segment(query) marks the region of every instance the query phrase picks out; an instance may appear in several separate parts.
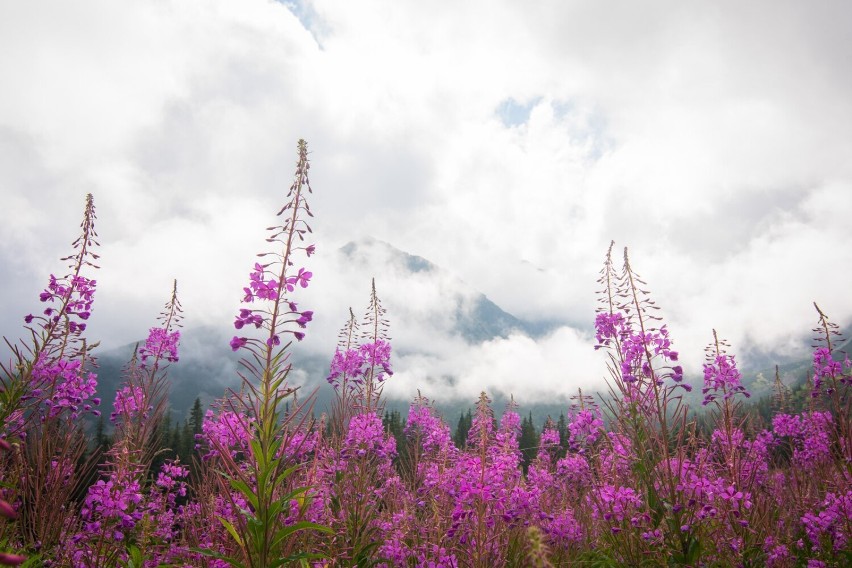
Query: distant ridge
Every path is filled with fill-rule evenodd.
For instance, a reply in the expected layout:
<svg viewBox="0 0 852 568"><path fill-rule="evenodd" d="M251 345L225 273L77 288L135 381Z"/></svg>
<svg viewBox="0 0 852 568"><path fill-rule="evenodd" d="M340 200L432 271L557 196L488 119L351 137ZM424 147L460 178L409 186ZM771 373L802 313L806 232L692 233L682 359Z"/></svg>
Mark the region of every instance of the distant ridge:
<svg viewBox="0 0 852 568"><path fill-rule="evenodd" d="M464 338L468 343L475 344L499 337L507 337L514 332L520 332L534 338L541 337L559 326L559 322L540 321L530 322L522 320L507 312L493 302L484 294L475 290L458 278L453 277L456 281L458 287L454 298L448 298L447 302L454 303L455 308L450 315L456 323L452 331ZM367 237L358 241L351 241L338 250L348 261L358 263L368 263L372 252L379 248L382 255L413 276L424 273L444 276L451 279L450 273L422 257L405 252L386 242L371 237Z"/></svg>
<svg viewBox="0 0 852 568"><path fill-rule="evenodd" d="M377 258L393 265L397 278L414 279L432 276L441 278L448 288L432 319L453 322L448 332L458 336L469 344L477 344L519 332L536 338L557 326L547 322L525 322L502 309L483 294L425 258L407 253L385 242L369 237L348 243L337 250L341 263L361 265L366 269L379 269L369 264ZM182 420L198 396L205 407L225 394L226 389L239 389L240 380L237 374L239 356L227 347L232 330L200 326L186 328L182 332L180 361L169 366L170 390L170 404L174 419ZM305 379L305 395L318 387L317 412L325 411L333 395L331 388L325 381L334 346L327 353L320 355L305 353L296 348L291 355L295 379ZM133 355L134 343L99 353L99 395L103 400L103 414L108 417L115 393L122 381L122 369ZM393 298L381 297L396 312L404 312L404 305L393 306ZM390 407L406 410L408 401L396 401ZM392 320L392 329L402 324ZM468 402L460 402L458 406L467 408Z"/></svg>

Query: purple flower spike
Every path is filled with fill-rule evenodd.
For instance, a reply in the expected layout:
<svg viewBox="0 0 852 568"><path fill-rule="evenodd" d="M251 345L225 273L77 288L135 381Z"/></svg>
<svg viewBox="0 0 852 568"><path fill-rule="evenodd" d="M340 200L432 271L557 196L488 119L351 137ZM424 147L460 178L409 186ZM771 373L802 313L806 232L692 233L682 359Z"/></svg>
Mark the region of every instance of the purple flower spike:
<svg viewBox="0 0 852 568"><path fill-rule="evenodd" d="M706 406L716 400L721 393L726 400L739 393L747 397L750 396L740 382L741 376L737 368L734 356L724 354L720 354L704 365L704 387L701 392L706 396L702 404Z"/></svg>
<svg viewBox="0 0 852 568"><path fill-rule="evenodd" d="M139 349L139 353L143 366L146 364L147 359L152 358L156 361L163 359L169 362L177 362L179 358L178 355L178 345L180 338L180 331L174 331L171 332L163 328L151 328L145 346Z"/></svg>

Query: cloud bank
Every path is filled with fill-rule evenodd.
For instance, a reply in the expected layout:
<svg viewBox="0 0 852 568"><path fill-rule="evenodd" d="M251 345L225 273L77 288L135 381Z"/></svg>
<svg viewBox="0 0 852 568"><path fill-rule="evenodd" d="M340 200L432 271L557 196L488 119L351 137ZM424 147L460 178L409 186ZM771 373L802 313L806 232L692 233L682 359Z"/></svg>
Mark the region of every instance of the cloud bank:
<svg viewBox="0 0 852 568"><path fill-rule="evenodd" d="M815 318L814 300L843 327L852 319L846 244L852 236L852 139L841 125L852 123L852 39L846 30L852 9L847 3L758 2L733 6L657 2L629 5L601 2L394 2L199 0L116 5L86 0L79 2L9 3L0 8L0 69L9 86L0 97L0 332L14 338L50 272L60 272L88 191L95 194L104 261L91 333L114 346L134 340L149 327L177 277L189 324L228 326L264 232L290 183L297 137L307 138L312 152L316 245L316 290L305 297L318 314L312 350L330 352L348 306L366 302L369 286L362 276L324 273L322 255L368 235L429 259L520 318L561 322L563 327L536 341L518 335L467 347L416 307L440 299L440 282L397 291L393 265L376 274L383 294L411 299L411 310L394 322L399 376L436 385L450 369L465 369L454 388L478 392L477 381L493 380L501 389L521 380L534 391L557 392L563 384L600 381L605 369L588 347L597 273L610 240L630 248L633 264L648 281L690 371L698 369L713 327L742 352L800 356Z"/></svg>

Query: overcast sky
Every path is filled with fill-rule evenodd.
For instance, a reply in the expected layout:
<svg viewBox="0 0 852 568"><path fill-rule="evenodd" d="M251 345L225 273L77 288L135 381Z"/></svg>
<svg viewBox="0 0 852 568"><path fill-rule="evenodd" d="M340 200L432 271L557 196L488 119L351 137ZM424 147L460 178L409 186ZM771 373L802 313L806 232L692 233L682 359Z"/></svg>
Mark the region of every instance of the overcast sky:
<svg viewBox="0 0 852 568"><path fill-rule="evenodd" d="M845 2L766 2L374 1L170 0L123 2L3 2L0 14L0 334L17 338L22 316L38 308L37 296L51 272L61 273L89 191L95 195L103 261L90 337L112 347L144 336L177 278L189 325L229 326L251 265L291 180L298 138L307 139L311 153L317 256L306 263L316 274L309 299L317 313L314 339L303 348L330 353L349 304L359 312L367 305L370 275L336 270L330 256L340 245L369 235L427 259L520 318L558 320L566 325L538 342L519 336L472 347L438 336L433 328L399 329L406 320L389 313L396 336L432 355L398 360L398 393L407 395L441 374L458 374L466 397L484 387L512 390L519 383L543 396L601 382L606 370L590 339L597 275L610 240L630 248L633 266L647 280L690 370L698 371L713 328L732 342L734 354L771 351L781 356L801 355L816 318L813 300L841 326L852 320L849 245L852 234L852 4ZM378 289L424 312L441 298L407 293L389 268Z"/></svg>

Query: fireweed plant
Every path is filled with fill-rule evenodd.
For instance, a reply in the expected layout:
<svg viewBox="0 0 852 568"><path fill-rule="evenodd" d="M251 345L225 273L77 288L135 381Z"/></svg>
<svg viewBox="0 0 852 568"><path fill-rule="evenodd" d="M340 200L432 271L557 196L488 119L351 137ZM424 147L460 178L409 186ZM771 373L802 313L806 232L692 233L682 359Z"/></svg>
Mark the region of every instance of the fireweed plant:
<svg viewBox="0 0 852 568"><path fill-rule="evenodd" d="M312 256L315 247L307 243L310 189L306 143L299 141L295 176L277 225L269 230L273 251L261 254L249 274L229 347L242 354L239 391L227 393L200 421L194 464L154 459L164 444L158 429L167 396L167 366L177 360L181 311L176 288L146 342L135 349L114 402L112 443L100 454L88 452L81 417L99 413L94 360L84 334L92 310L97 239L93 200L88 196L81 231L65 277L51 276L40 298L45 308L24 318L26 341L14 344L0 376L0 565L99 567L262 567L294 565L311 567L680 566L852 566L852 361L836 347L842 343L838 328L817 305L816 343L804 412L792 412L793 393L776 376L774 416L765 422L745 407L748 394L730 346L713 330L703 366L701 421L688 414L682 395L689 389L671 334L626 252L617 264L610 245L600 277L600 304L594 321L597 345L606 355L610 393L599 400L579 392L558 423L546 421L525 474L519 442L522 421L512 402L497 420L489 397L482 392L461 448L430 401L419 394L409 407L407 422L392 433L381 390L392 375L389 324L373 283L365 316L359 320L350 309L326 377L336 395L328 414L315 421L310 396L297 397L298 386L289 381L289 347L303 338L314 313L299 304L298 294L314 277L297 259Z"/></svg>
<svg viewBox="0 0 852 568"><path fill-rule="evenodd" d="M9 362L0 362L0 421L4 442L11 445L11 451L5 453L0 469L4 500L12 505L14 511L0 529L2 540L18 550L27 549L34 558L42 551L49 555L57 545L63 527L72 517L72 499L81 489L82 472L91 464L84 463L85 441L79 420L86 413L97 414L96 375L90 371L93 361L91 349L84 336L92 309L97 282L86 275L91 270L98 268L95 262L99 257L94 251L98 245L95 224L96 217L93 196L88 194L80 234L72 244L75 253L61 259L69 262L69 271L63 278L50 274L48 285L38 297L45 307L41 313L24 317L27 340L14 344L3 338L12 353ZM5 556L5 561L19 565L22 555Z"/></svg>
<svg viewBox="0 0 852 568"><path fill-rule="evenodd" d="M187 469L177 462L166 461L153 481L150 469L157 449L162 444L157 429L166 408L168 388L167 367L177 361L182 313L175 280L170 298L158 318L160 326L151 328L144 345L135 347L130 361L124 369L124 383L116 393L110 420L114 427L112 447L107 451L98 479L90 486L80 507L78 523L68 523L58 559L44 564L101 567L106 567L131 562L134 557L159 563L171 557L169 546L175 538L175 499L186 494Z"/></svg>
<svg viewBox="0 0 852 568"><path fill-rule="evenodd" d="M384 381L393 374L390 361L391 347L388 335L389 325L373 279L368 307L361 322L357 321L350 307L350 317L339 333L339 342L331 363L327 381L336 389L331 418L326 434L317 446L316 463L310 480L314 502L311 512L312 519L331 528L333 536L327 538L320 548L324 555L335 559L338 566L377 566L389 552L380 547L390 526L387 517L406 492L393 464L398 455L395 438L385 431L382 421L383 404L381 396Z"/></svg>
<svg viewBox="0 0 852 568"><path fill-rule="evenodd" d="M310 402L296 403L294 396L296 389L286 381L292 365L288 362L288 350L293 340L302 341L307 323L312 320L313 312L300 308L294 298L294 293L309 286L312 274L303 267L295 268L294 262L300 252L309 258L315 251L314 244L305 244L305 235L312 231L305 218L313 216L306 197L311 192L307 143L300 139L295 176L287 195L287 202L278 212L282 224L270 227L268 240L277 250L258 254L261 261L255 263L242 299L242 304L233 326L241 333L255 328L259 336L234 335L230 347L245 354L241 361L242 390L221 402L219 420L225 419L224 437L210 436L208 442L215 455L214 469L219 472L220 489L231 514L216 515L237 547L232 551L224 552L213 548L199 549L204 554L223 561L232 566L266 568L316 556L293 548L295 534L306 529L325 531L330 529L304 519L304 513L310 503L307 487L291 485L294 475L303 465L298 461L310 429ZM293 408L284 410L286 401L293 401ZM231 439L242 445L235 448Z"/></svg>

